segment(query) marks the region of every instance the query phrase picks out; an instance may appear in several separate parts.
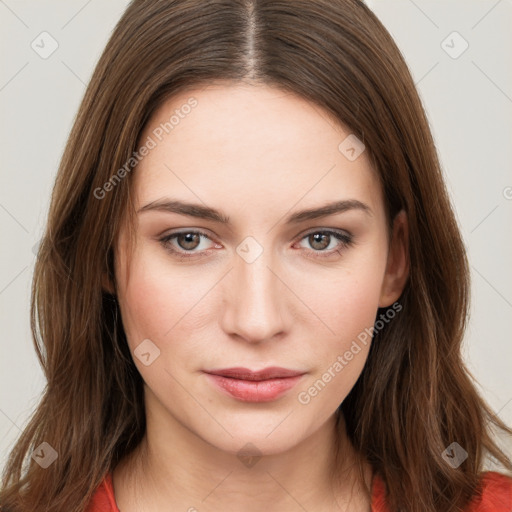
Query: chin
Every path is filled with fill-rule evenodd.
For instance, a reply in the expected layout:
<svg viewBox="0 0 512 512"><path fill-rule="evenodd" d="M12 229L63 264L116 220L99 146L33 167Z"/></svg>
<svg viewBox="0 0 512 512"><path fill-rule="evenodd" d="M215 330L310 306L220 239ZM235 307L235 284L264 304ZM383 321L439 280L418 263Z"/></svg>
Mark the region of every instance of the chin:
<svg viewBox="0 0 512 512"><path fill-rule="evenodd" d="M279 419L268 422L262 422L264 426L258 426L251 422L226 422L220 421L225 430L216 424L218 428L209 429L205 432L195 431L207 443L224 452L240 456L252 454L256 456L269 455L276 455L287 451L295 447L308 437L307 433L285 425L288 420L283 421L289 412L279 415Z"/></svg>

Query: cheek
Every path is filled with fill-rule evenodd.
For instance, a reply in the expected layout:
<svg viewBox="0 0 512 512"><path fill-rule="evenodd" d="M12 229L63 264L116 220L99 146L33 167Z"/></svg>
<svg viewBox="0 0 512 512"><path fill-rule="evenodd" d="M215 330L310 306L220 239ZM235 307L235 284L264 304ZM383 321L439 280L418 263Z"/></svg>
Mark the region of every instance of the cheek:
<svg viewBox="0 0 512 512"><path fill-rule="evenodd" d="M314 281L314 294L311 288L311 279L301 281L305 284L300 293L308 299L308 303L329 328L324 331L328 335L329 330L338 344L341 342L345 343L355 337L366 328L373 326L378 307L385 265L384 257L379 257L376 249L365 256L359 254L357 262L349 262L337 271L328 273L323 276L316 274ZM302 282L296 279L295 283Z"/></svg>
<svg viewBox="0 0 512 512"><path fill-rule="evenodd" d="M330 280L324 288L327 292L322 303L317 302L316 307L325 314L322 317L331 332L326 329L324 334L315 345L315 370L301 388L297 396L298 402L304 406L304 413L310 413L313 409L318 420L323 421L342 403L358 379L365 365L371 344L373 328L378 307L381 275L381 267L377 265L372 271L360 272L346 272L334 282Z"/></svg>
<svg viewBox="0 0 512 512"><path fill-rule="evenodd" d="M385 266L385 257L376 244L366 251L362 251L358 254L357 261L350 261L337 273L335 278L331 275L323 279L316 279L315 289L323 293L308 294L308 303L313 311L317 311L324 324L323 333L315 349L318 359L317 371L322 374L329 369L333 374L344 376L337 379L333 387L338 393L348 386L347 392L355 382L364 365L371 344L372 332L378 308L381 287Z"/></svg>
<svg viewBox="0 0 512 512"><path fill-rule="evenodd" d="M147 338L157 341L173 326L173 313L178 305L176 298L176 291L169 286L161 275L157 279L156 273L150 270L137 268L135 263L129 280L123 294L121 308L123 323L130 345L135 345L143 339Z"/></svg>
<svg viewBox="0 0 512 512"><path fill-rule="evenodd" d="M344 293L339 294L330 302L329 309L325 310L328 314L326 322L334 333L334 335L326 337L325 350L323 359L324 367L329 367L343 355L343 373L350 382L349 375L353 374L355 380L363 366L371 340L371 329L374 325L378 304L378 292L375 288L375 283L358 280L351 280L344 283Z"/></svg>
<svg viewBox="0 0 512 512"><path fill-rule="evenodd" d="M182 338L188 340L182 350L192 353L198 347L194 347L194 340L190 340L190 333L197 331L197 319L206 295L215 282L199 280L192 267L182 267L169 265L165 255L153 250L142 249L138 254L134 255L130 267L130 275L124 286L120 291L120 304L123 324L132 352L143 339L151 339L163 352L173 339ZM173 351L180 350L179 344L173 344Z"/></svg>

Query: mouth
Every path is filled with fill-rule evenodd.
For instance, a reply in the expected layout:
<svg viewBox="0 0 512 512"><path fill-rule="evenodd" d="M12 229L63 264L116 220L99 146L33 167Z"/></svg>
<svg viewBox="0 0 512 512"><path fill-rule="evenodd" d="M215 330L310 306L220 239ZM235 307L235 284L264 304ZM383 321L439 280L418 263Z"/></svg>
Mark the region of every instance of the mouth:
<svg viewBox="0 0 512 512"><path fill-rule="evenodd" d="M225 369L204 371L211 383L221 392L241 401L248 402L267 402L275 400L283 395L297 384L305 372L276 367L272 367L257 371L253 371L245 368L229 368Z"/></svg>

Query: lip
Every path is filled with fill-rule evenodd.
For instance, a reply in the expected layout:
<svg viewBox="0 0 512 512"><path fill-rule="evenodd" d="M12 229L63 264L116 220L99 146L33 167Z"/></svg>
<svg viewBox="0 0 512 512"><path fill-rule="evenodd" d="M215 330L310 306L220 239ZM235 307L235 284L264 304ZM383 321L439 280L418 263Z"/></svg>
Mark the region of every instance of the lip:
<svg viewBox="0 0 512 512"><path fill-rule="evenodd" d="M304 374L303 372L277 367L272 367L257 371L253 371L246 368L237 367L217 370L209 370L204 372L207 376L210 382L223 392L241 401L250 402L267 402L275 400L283 395L297 384Z"/></svg>

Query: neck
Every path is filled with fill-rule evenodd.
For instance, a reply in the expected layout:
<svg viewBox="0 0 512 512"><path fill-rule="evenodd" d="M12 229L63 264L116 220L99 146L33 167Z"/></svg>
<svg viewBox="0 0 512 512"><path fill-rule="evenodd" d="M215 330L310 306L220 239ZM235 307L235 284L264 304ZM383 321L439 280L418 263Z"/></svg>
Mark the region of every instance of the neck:
<svg viewBox="0 0 512 512"><path fill-rule="evenodd" d="M119 509L124 512L135 510L181 510L195 512L226 510L241 510L252 512L272 509L284 512L301 510L330 511L337 510L370 511L370 499L364 493L358 474L355 453L345 433L345 423L341 415L338 426L334 415L317 431L289 450L275 454L262 454L259 458L239 457L237 453L228 453L206 442L173 418L167 417L167 422L157 421L158 414L147 415L146 435L135 451L118 465L113 473L114 492ZM335 469L336 439L339 439L339 458L343 467ZM365 483L370 485L372 476L370 466L365 465Z"/></svg>

